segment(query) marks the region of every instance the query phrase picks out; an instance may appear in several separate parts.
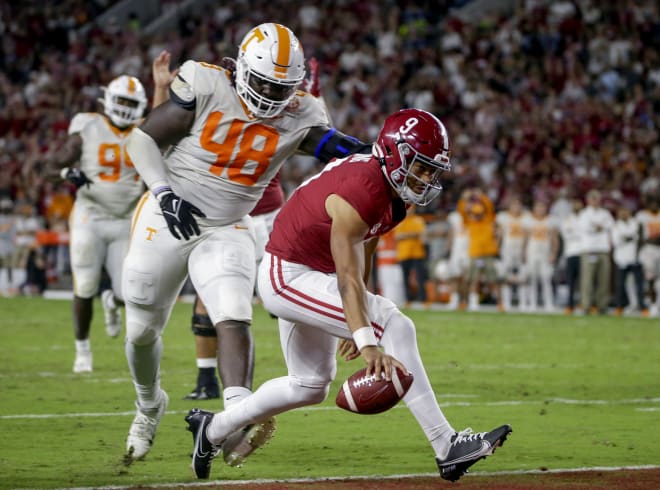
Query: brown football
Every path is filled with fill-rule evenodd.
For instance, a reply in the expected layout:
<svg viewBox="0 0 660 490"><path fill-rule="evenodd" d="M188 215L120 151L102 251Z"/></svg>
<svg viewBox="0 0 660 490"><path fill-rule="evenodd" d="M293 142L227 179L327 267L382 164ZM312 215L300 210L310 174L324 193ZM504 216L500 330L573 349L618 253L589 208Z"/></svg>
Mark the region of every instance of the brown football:
<svg viewBox="0 0 660 490"><path fill-rule="evenodd" d="M352 374L342 385L336 397L336 405L348 411L361 414L375 414L383 412L395 406L404 396L412 384L414 376L410 373L403 373L398 367L392 371L392 381L386 381L384 377L377 381L374 375L366 376L366 367Z"/></svg>

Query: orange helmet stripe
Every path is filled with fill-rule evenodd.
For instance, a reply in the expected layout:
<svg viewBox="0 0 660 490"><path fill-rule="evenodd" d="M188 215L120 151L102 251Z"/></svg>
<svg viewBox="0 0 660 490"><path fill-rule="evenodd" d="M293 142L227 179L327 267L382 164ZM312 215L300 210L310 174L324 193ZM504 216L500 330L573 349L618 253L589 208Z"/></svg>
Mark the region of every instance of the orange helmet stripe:
<svg viewBox="0 0 660 490"><path fill-rule="evenodd" d="M133 93L136 91L136 86L135 79L132 77L128 77L128 92L132 94Z"/></svg>
<svg viewBox="0 0 660 490"><path fill-rule="evenodd" d="M274 24L277 32L278 48L275 70L275 76L279 78L286 78L288 67L290 63L291 55L291 40L289 30L280 24Z"/></svg>

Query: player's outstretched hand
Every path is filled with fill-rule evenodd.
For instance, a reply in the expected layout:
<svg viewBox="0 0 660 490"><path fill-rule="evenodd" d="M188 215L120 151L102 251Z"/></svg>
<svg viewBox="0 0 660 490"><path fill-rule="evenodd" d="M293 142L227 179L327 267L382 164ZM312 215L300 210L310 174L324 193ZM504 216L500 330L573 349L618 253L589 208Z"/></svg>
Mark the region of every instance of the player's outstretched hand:
<svg viewBox="0 0 660 490"><path fill-rule="evenodd" d="M171 71L169 69L171 58L171 54L164 49L154 60L152 64L152 74L155 86L158 87L169 87L170 83L174 80L179 70L178 68Z"/></svg>
<svg viewBox="0 0 660 490"><path fill-rule="evenodd" d="M192 204L182 199L171 191L161 192L157 197L164 217L171 233L175 238L180 240L181 236L187 241L192 235L200 235L200 229L194 216L203 217L207 216L201 210Z"/></svg>
<svg viewBox="0 0 660 490"><path fill-rule="evenodd" d="M64 180L66 180L74 184L77 189L78 189L84 185L88 186L93 183L86 175L83 171L78 168L72 167L61 168L60 177Z"/></svg>

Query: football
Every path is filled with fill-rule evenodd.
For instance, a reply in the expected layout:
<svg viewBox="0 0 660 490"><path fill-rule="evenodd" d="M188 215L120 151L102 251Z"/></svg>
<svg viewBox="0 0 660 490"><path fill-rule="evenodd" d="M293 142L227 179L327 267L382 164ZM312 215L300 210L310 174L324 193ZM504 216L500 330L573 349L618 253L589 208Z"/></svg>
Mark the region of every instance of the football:
<svg viewBox="0 0 660 490"><path fill-rule="evenodd" d="M375 414L383 412L395 406L407 392L413 381L413 375L409 373L404 373L397 368L392 371L392 381L386 381L384 377L377 381L375 375L367 376L365 367L351 375L343 384L336 397L336 405L345 410L361 414Z"/></svg>

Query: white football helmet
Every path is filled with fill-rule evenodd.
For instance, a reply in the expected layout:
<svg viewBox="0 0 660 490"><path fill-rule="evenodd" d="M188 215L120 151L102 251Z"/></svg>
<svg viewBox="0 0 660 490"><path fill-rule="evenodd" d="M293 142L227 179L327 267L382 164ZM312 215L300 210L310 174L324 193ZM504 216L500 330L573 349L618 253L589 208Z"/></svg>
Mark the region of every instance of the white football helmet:
<svg viewBox="0 0 660 490"><path fill-rule="evenodd" d="M125 127L135 123L142 117L147 105L147 99L144 87L138 79L134 77L126 75L122 75L109 83L107 87L103 87L104 93L104 97L102 100L106 114L117 127Z"/></svg>
<svg viewBox="0 0 660 490"><path fill-rule="evenodd" d="M298 40L291 30L281 24L271 23L264 23L250 30L244 37L239 47L236 68L236 88L238 94L251 112L256 116L262 118L274 117L284 110L294 96L296 89L305 77L305 60L302 48Z"/></svg>

